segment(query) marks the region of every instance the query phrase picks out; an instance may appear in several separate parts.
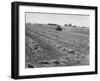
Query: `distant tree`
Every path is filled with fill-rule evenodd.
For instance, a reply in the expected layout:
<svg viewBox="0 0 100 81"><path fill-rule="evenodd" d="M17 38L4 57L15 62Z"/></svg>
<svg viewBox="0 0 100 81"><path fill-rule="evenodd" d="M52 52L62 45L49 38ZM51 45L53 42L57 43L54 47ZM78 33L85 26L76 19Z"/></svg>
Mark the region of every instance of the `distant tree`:
<svg viewBox="0 0 100 81"><path fill-rule="evenodd" d="M64 26L68 26L66 23Z"/></svg>
<svg viewBox="0 0 100 81"><path fill-rule="evenodd" d="M56 31L57 30L58 31L62 31L62 27L61 29L60 25L57 25Z"/></svg>
<svg viewBox="0 0 100 81"><path fill-rule="evenodd" d="M86 28L84 25L82 28Z"/></svg>
<svg viewBox="0 0 100 81"><path fill-rule="evenodd" d="M57 24L49 23L48 24L48 25L57 26Z"/></svg>
<svg viewBox="0 0 100 81"><path fill-rule="evenodd" d="M69 24L70 28L72 25L73 24Z"/></svg>

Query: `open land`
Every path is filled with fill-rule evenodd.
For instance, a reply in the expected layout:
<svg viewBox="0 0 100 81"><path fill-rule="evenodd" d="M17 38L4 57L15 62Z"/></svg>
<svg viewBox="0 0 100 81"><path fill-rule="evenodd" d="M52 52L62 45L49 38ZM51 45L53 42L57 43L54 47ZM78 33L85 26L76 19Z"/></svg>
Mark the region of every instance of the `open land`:
<svg viewBox="0 0 100 81"><path fill-rule="evenodd" d="M49 67L54 67L71 66L76 66L89 65L89 28L76 27L72 27L66 26L67 27L62 27L63 29L62 31L58 31L56 30L56 26L49 25L45 24L34 24L26 23L25 26L25 68L32 68Z"/></svg>

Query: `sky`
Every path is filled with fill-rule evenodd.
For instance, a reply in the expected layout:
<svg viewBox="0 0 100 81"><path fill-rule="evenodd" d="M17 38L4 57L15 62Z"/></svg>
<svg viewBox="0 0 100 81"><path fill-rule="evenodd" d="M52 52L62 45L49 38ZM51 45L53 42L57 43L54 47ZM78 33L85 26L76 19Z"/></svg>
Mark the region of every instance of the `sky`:
<svg viewBox="0 0 100 81"><path fill-rule="evenodd" d="M89 28L90 22L90 16L88 15L80 15L76 14L78 15L72 14L56 14L52 13L54 14L50 13L49 14L47 13L35 13L37 12L33 13L35 12L31 13L27 12L25 13L26 17L26 23L38 23L45 24L52 23L62 25L66 24L70 24L70 23L74 25L81 26L88 26Z"/></svg>

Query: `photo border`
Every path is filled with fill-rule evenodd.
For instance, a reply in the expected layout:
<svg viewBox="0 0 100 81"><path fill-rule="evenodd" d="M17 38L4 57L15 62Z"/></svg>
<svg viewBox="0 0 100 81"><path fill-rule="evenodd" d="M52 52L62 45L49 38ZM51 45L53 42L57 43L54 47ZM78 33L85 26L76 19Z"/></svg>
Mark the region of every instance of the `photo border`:
<svg viewBox="0 0 100 81"><path fill-rule="evenodd" d="M97 68L98 69L97 63L98 65L97 59L98 61L97 57L98 59L97 53L98 49L97 47L98 43L97 38L98 40L97 36L98 38L97 29L98 31L97 24L98 24L97 17L98 10L96 6L89 6L73 5L55 4L43 3L39 3L23 2L12 2L11 7L11 16L12 14L11 19L12 20L11 23L12 26L11 31L11 78L16 79L21 79L32 78L36 78L51 77L65 76L80 75L84 75L93 74L97 74L98 72ZM46 7L50 7L54 8L52 7L61 8L69 8L80 9L84 9L95 10L95 71L83 72L67 73L51 74L35 75L30 75L20 76L19 73L19 7L20 5L27 6L39 6Z"/></svg>

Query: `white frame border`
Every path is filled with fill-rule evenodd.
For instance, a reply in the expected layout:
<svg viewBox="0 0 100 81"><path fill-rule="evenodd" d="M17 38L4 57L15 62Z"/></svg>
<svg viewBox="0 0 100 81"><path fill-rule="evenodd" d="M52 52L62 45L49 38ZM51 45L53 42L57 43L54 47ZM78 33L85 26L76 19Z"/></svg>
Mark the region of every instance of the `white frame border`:
<svg viewBox="0 0 100 81"><path fill-rule="evenodd" d="M95 47L95 10L81 9L64 8L59 8L47 7L27 6L19 6L19 74L20 76L27 75L35 75L46 74L50 74L65 73L69 73L84 72L95 71L95 49L94 51ZM68 14L68 12L71 14L89 14L90 16L90 55L91 53L90 58L90 65L84 66L75 66L71 67L73 66L69 67L59 67L43 68L37 68L29 69L25 69L25 12L39 12L37 11L42 12L55 13L59 13L59 12L63 14L64 13Z"/></svg>

